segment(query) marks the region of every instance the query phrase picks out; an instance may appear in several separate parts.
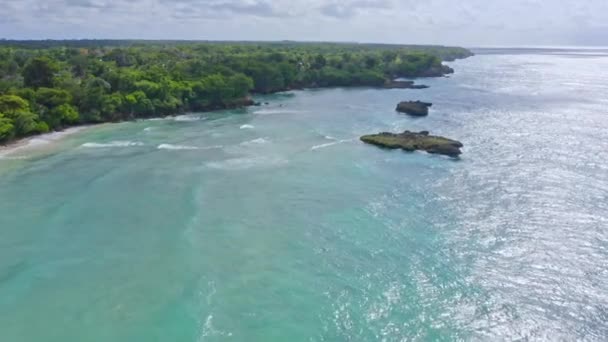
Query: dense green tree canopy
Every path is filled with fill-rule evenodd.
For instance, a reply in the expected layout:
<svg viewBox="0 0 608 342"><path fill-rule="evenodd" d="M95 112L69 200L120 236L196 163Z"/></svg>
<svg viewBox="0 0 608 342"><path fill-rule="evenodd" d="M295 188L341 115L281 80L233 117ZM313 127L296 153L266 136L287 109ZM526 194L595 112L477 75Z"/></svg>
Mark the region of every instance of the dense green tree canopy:
<svg viewBox="0 0 608 342"><path fill-rule="evenodd" d="M13 123L13 120L4 116L1 112L0 114L0 141L4 141L8 140L14 136L15 130Z"/></svg>
<svg viewBox="0 0 608 342"><path fill-rule="evenodd" d="M48 57L37 57L28 61L24 68L22 73L24 85L28 87L36 88L41 87L52 87L55 74L59 69L56 63Z"/></svg>
<svg viewBox="0 0 608 342"><path fill-rule="evenodd" d="M0 143L11 139L83 123L113 121L177 114L185 111L230 108L246 104L250 93L267 93L306 87L357 86L380 86L389 79L397 77L437 76L447 72L441 61L468 56L469 52L461 48L383 45L295 43L223 43L115 41L32 41L26 42L0 41Z"/></svg>

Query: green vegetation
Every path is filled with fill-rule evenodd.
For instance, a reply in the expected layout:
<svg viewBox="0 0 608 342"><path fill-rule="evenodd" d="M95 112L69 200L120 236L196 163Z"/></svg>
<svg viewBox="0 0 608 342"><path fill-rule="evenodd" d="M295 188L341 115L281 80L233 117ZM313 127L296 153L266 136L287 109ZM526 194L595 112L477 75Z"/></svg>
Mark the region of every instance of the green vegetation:
<svg viewBox="0 0 608 342"><path fill-rule="evenodd" d="M409 46L282 42L278 43L171 42L167 41L0 41L0 143L24 136L62 129L71 125L125 120L170 115L190 111L201 111L237 107L250 104L249 93L268 93L306 87L358 86L382 86L389 80L399 77L439 76L452 71L440 61L467 57L471 53L465 49L434 46Z"/></svg>

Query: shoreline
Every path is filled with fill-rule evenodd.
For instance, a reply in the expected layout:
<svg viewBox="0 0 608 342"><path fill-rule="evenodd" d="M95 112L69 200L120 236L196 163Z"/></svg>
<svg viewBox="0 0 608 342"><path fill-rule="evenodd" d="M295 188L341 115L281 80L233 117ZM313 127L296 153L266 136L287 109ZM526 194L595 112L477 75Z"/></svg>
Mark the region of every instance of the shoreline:
<svg viewBox="0 0 608 342"><path fill-rule="evenodd" d="M11 159L12 155L19 152L51 146L55 143L67 137L100 124L86 124L84 125L70 127L63 130L36 135L16 140L4 145L0 145L0 159ZM18 157L14 159L22 159Z"/></svg>
<svg viewBox="0 0 608 342"><path fill-rule="evenodd" d="M10 142L6 144L0 144L0 159L11 159L11 155L20 151L40 148L44 146L48 146L69 136L92 127L110 123L108 122L101 122L97 123L90 123L69 127L61 131L57 131L21 138ZM234 104L228 105L224 108L210 108L192 112L208 113L217 111L260 106L260 103L255 102L250 96L235 106ZM290 87L266 93L252 93L253 96L260 95L262 96L300 90L312 90L334 88L334 87L318 86L320 87ZM403 88L397 87L387 87L386 84L382 86L372 86L368 85L356 86L347 86L343 88L360 88L358 87L383 89L387 90L392 89L422 89L417 87L407 87ZM412 81L401 81L395 78L392 82L392 84L410 82L412 86L421 86L414 83L416 79L425 78L433 78L441 76L422 76L412 78ZM170 115L147 118L146 119L173 117L184 115L188 115L189 111ZM139 118L132 121L138 121L143 118ZM119 122L131 121L132 120L124 120ZM441 77L447 77L446 73ZM19 157L14 159L20 159Z"/></svg>

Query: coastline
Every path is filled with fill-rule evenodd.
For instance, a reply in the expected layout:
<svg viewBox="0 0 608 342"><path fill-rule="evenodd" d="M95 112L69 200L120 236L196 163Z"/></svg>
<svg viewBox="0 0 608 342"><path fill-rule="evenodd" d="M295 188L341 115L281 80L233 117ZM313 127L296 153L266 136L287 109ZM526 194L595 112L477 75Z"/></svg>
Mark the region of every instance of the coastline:
<svg viewBox="0 0 608 342"><path fill-rule="evenodd" d="M11 155L21 151L32 150L50 146L66 137L95 126L106 124L112 122L101 122L97 123L90 123L69 127L61 131L56 131L17 139L4 144L0 144L0 159L22 159L21 155L14 157ZM365 87L381 89L421 89L428 88L428 86L416 84L415 81L400 81L396 78L392 80L387 80L385 84L381 86L361 85L360 87ZM227 104L222 108L210 107L197 110L192 112L199 112L203 113L240 108L244 108L261 105L261 103L256 102L249 96L233 103ZM249 95L267 95L296 90L335 88L332 86L314 86L310 87L288 87L265 93L253 93ZM445 77L449 74L455 71L448 67L450 71L448 73L446 69L441 70L441 76L437 75L432 75L413 77L415 79L441 77ZM187 115L188 112L179 112L174 114L162 116L154 116L153 118L173 117L183 115ZM128 120L121 120L120 122L130 121ZM349 87L358 87L360 86L346 86ZM402 85L407 83L407 87Z"/></svg>
<svg viewBox="0 0 608 342"><path fill-rule="evenodd" d="M16 140L4 145L0 145L0 159L13 159L13 154L20 152L31 150L39 149L43 147L48 147L61 140L76 133L83 131L99 124L87 124L85 125L75 126L67 128L61 131L56 131L28 137ZM21 159L18 155L16 159Z"/></svg>

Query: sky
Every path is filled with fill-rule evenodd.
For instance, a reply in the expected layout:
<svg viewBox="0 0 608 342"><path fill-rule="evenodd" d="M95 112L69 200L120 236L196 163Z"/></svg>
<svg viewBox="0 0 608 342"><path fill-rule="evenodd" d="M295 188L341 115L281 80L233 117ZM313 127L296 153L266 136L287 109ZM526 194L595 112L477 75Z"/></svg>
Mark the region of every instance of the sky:
<svg viewBox="0 0 608 342"><path fill-rule="evenodd" d="M201 40L277 40L373 42L415 44L440 44L472 47L483 46L581 46L608 45L608 0L4 0L3 0L0 0L0 39L168 39Z"/></svg>

